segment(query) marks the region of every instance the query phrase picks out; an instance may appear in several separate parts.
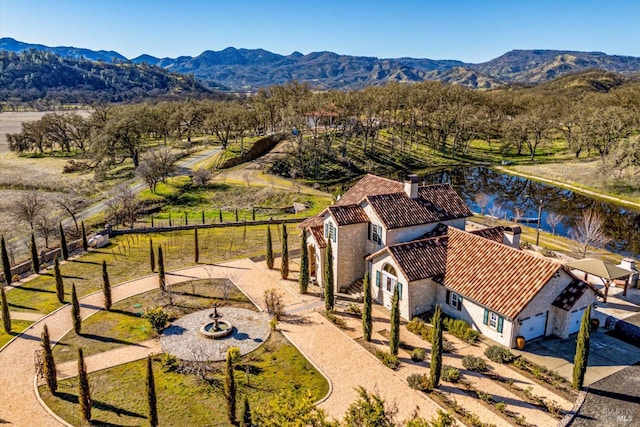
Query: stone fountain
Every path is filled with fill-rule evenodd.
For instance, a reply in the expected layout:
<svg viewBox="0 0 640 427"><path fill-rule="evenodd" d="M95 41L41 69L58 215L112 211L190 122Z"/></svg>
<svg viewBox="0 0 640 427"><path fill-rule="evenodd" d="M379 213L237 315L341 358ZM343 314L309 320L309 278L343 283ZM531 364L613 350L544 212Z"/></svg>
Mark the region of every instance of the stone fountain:
<svg viewBox="0 0 640 427"><path fill-rule="evenodd" d="M223 314L218 313L217 309L218 305L216 302L213 306L215 311L208 316L214 321L205 324L201 326L199 331L202 336L209 339L217 339L226 337L232 333L234 328L232 324L228 321L222 320Z"/></svg>

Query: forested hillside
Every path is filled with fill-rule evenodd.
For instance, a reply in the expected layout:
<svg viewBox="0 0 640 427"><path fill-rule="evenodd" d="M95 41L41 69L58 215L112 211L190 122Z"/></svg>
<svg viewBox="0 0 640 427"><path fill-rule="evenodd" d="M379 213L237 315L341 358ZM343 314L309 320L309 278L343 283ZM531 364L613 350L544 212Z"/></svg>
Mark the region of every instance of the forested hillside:
<svg viewBox="0 0 640 427"><path fill-rule="evenodd" d="M45 103L54 104L108 102L117 102L145 98L164 98L199 97L212 94L210 90L203 87L193 76L171 73L161 68L144 64L135 64L128 62L111 63L82 59L64 58L53 53L44 51L29 50L17 54L12 52L0 51L0 102L6 104L30 102L38 100Z"/></svg>

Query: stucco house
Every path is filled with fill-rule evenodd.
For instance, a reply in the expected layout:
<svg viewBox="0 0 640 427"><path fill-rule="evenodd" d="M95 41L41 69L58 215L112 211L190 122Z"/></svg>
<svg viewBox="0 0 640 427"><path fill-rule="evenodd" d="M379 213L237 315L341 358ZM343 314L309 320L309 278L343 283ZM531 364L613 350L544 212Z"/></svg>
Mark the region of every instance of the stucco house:
<svg viewBox="0 0 640 427"><path fill-rule="evenodd" d="M431 310L439 303L446 315L465 320L484 335L507 347L514 347L518 335L528 340L552 334L564 338L578 330L584 309L595 301L596 290L577 278L562 264L519 250L520 227L495 227L469 232L465 231L466 218L472 213L449 184L419 186L417 176L411 175L402 183L368 174L331 207L300 224L307 232L311 276L322 287L326 243L331 240L335 283L331 284L338 293L369 272L373 300L390 308L393 292L398 291L401 317L408 319Z"/></svg>

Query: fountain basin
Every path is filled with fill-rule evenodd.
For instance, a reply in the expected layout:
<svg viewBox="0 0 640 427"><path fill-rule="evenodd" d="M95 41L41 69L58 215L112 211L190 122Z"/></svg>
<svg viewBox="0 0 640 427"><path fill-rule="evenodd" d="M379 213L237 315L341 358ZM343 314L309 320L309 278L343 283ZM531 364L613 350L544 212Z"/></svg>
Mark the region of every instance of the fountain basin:
<svg viewBox="0 0 640 427"><path fill-rule="evenodd" d="M215 330L215 322L206 323L200 327L199 331L202 336L209 339L217 339L226 337L232 333L234 328L230 322L223 320L218 320L218 330Z"/></svg>

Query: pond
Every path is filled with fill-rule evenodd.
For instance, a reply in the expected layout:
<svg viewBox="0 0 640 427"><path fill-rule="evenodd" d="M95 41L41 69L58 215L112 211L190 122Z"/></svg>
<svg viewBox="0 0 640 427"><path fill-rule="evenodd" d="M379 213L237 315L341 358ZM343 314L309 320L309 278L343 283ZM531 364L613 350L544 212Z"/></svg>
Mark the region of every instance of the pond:
<svg viewBox="0 0 640 427"><path fill-rule="evenodd" d="M555 229L556 234L569 237L573 225L584 209L592 208L605 219L605 231L612 240L607 249L613 252L639 259L640 255L640 211L627 208L567 190L500 172L484 167L458 167L429 171L416 171L422 180L429 184L450 182L474 212L480 213L482 209L475 202L475 196L483 192L490 198L484 214L510 218L515 218L517 209L519 217L533 220L532 224L524 224L535 228L541 201L542 206L541 229L551 232L552 228L547 221L549 214L553 212L560 214L562 219ZM498 204L501 208L497 214L495 208ZM405 177L395 176L394 179L401 179Z"/></svg>

